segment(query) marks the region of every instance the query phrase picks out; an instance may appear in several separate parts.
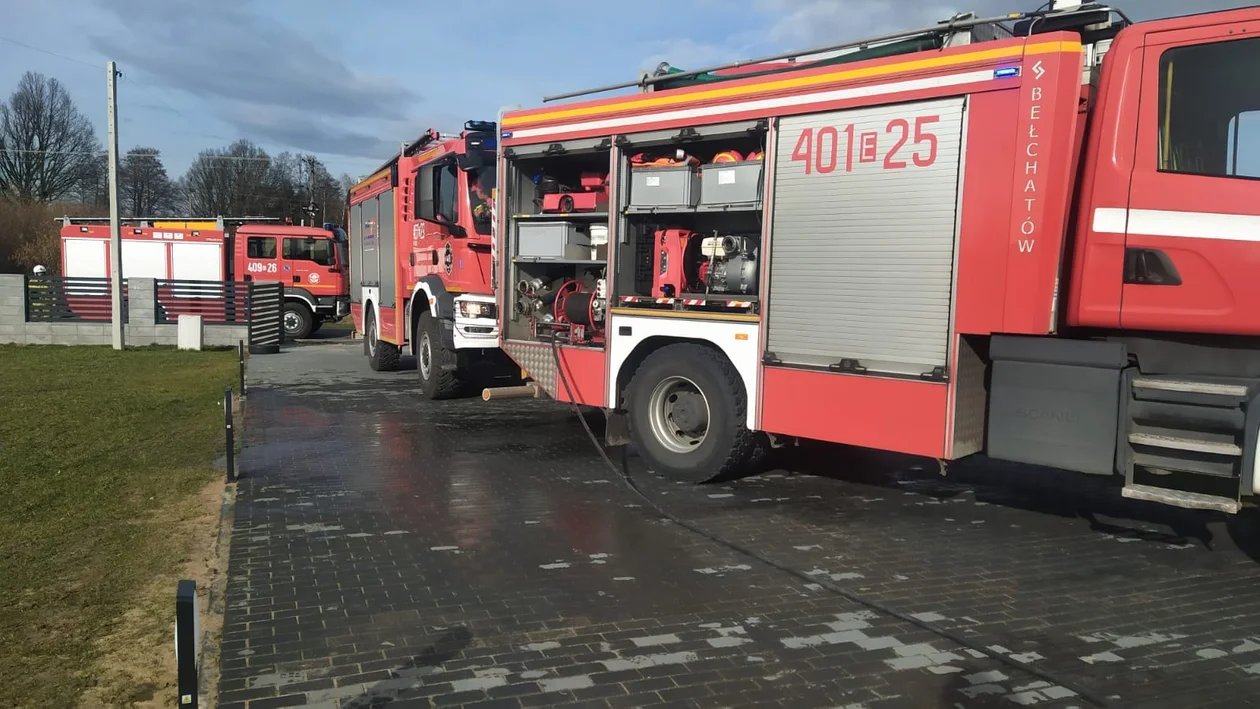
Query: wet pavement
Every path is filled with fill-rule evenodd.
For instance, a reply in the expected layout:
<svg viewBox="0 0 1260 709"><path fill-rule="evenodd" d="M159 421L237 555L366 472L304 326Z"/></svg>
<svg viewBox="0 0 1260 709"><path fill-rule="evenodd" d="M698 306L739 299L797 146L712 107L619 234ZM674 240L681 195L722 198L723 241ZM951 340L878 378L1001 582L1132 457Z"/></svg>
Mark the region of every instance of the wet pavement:
<svg viewBox="0 0 1260 709"><path fill-rule="evenodd" d="M555 403L529 400L425 402L416 395L416 372L371 373L358 342L289 346L281 354L252 358L243 459L232 539L219 706L228 709L294 706L403 708L436 706L921 707L1236 707L1260 704L1260 525L1251 517L1235 519L1133 503L1069 476L1028 468L955 464L943 477L935 463L837 447L795 449L774 472L720 485L693 487L658 480L631 457L628 468L647 496L664 511L807 576L800 579L678 526L631 492L597 454L571 411Z"/></svg>

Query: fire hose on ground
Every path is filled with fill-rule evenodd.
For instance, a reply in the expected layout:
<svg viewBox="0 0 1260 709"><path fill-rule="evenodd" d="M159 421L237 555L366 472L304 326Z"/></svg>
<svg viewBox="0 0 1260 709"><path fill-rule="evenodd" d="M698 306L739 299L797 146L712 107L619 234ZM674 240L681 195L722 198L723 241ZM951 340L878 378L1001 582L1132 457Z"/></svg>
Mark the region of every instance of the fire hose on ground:
<svg viewBox="0 0 1260 709"><path fill-rule="evenodd" d="M620 467L612 460L585 418L575 399L560 359L557 340L553 339L550 345L558 377L569 401L569 406L577 416L588 437L605 463L621 480L626 487L656 513L674 523L717 544L810 584L814 584L853 603L920 628L950 641L961 647L974 651L1017 670L1072 691L1080 698L1100 707L1109 706L1106 699L1063 678L969 640L957 633L934 625L818 577L810 575L764 556L739 544L725 539L664 510L641 490L632 478L625 460L625 450L623 446L623 463Z"/></svg>

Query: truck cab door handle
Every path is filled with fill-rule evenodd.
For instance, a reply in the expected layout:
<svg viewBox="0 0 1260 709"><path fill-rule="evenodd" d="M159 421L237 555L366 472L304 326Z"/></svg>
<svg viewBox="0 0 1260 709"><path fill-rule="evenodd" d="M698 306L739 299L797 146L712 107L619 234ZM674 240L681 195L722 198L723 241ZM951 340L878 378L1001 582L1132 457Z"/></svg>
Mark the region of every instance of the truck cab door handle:
<svg viewBox="0 0 1260 709"><path fill-rule="evenodd" d="M300 282L301 277L298 275L294 275L293 278L293 282L296 282L294 283Z"/></svg>

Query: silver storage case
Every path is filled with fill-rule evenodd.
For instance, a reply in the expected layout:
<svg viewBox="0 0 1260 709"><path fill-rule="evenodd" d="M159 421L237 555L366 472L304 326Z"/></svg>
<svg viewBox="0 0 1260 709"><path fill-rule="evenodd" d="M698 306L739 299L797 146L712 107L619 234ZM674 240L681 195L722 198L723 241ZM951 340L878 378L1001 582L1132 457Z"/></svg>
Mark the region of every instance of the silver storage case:
<svg viewBox="0 0 1260 709"><path fill-rule="evenodd" d="M546 221L534 222L522 221L517 224L516 256L521 258L562 259L590 259L591 253L590 239L588 235L580 231L578 223L563 221Z"/></svg>
<svg viewBox="0 0 1260 709"><path fill-rule="evenodd" d="M756 205L762 201L763 187L763 160L751 160L749 161L705 164L700 169L701 193L699 203L699 209L720 209L730 206Z"/></svg>
<svg viewBox="0 0 1260 709"><path fill-rule="evenodd" d="M629 205L631 209L666 207L690 208L696 206L700 190L700 177L695 167L688 165L672 167L632 167Z"/></svg>

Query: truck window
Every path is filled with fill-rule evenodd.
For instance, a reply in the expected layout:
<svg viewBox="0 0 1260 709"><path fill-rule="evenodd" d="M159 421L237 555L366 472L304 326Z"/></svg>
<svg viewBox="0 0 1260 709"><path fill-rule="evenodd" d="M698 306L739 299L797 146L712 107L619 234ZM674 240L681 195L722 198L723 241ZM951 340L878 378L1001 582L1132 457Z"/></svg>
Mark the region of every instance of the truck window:
<svg viewBox="0 0 1260 709"><path fill-rule="evenodd" d="M334 249L332 240L323 238L309 240L305 238L284 238L284 258L290 260L298 260L311 261L324 266L330 266L335 265Z"/></svg>
<svg viewBox="0 0 1260 709"><path fill-rule="evenodd" d="M481 235L491 235L491 201L496 184L496 173L494 165L468 171L470 205L475 231Z"/></svg>
<svg viewBox="0 0 1260 709"><path fill-rule="evenodd" d="M1260 178L1260 110L1242 112L1231 120L1229 127L1229 143L1227 149L1229 176Z"/></svg>
<svg viewBox="0 0 1260 709"><path fill-rule="evenodd" d="M1160 57L1159 140L1158 164L1159 171L1220 177L1260 178L1260 74L1255 68L1260 65L1260 37L1208 43L1168 49Z"/></svg>
<svg viewBox="0 0 1260 709"><path fill-rule="evenodd" d="M272 237L248 237L247 242L247 258L254 259L274 259L276 256L276 238Z"/></svg>
<svg viewBox="0 0 1260 709"><path fill-rule="evenodd" d="M435 168L437 185L436 204L436 216L445 221L456 222L458 217L457 201L458 187L458 177L457 168L452 162Z"/></svg>

